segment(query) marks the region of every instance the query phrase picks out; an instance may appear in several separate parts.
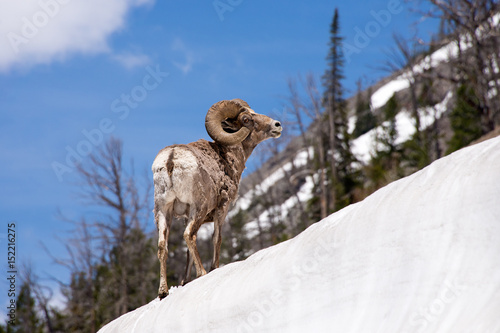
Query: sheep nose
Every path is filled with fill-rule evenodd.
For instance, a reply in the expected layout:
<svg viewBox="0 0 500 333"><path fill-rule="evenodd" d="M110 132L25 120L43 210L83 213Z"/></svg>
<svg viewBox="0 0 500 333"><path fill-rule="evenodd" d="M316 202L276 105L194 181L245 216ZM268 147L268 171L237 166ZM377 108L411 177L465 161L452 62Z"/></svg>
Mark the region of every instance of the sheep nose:
<svg viewBox="0 0 500 333"><path fill-rule="evenodd" d="M281 123L278 121L277 120L274 124L275 127L281 127Z"/></svg>

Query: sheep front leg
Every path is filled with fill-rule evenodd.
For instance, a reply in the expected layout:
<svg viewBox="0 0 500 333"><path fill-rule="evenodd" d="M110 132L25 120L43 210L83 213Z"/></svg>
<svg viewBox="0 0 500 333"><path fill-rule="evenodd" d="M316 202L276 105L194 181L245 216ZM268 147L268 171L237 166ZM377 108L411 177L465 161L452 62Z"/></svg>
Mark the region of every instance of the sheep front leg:
<svg viewBox="0 0 500 333"><path fill-rule="evenodd" d="M215 212L214 217L214 232L212 237L213 245L213 257L210 271L211 271L219 267L220 252L221 248L222 239L221 235L222 231L222 227L228 212L229 206L229 202L226 195L223 205Z"/></svg>
<svg viewBox="0 0 500 333"><path fill-rule="evenodd" d="M204 270L201 259L197 249L196 241L196 237L198 230L202 223L192 219L188 224L184 232L184 237L191 257L194 262L197 274L197 277L199 277L206 274L205 268Z"/></svg>
<svg viewBox="0 0 500 333"><path fill-rule="evenodd" d="M171 216L165 216L165 214L159 210L156 215L156 217L159 235L158 240L158 253L157 253L160 264L160 284L158 292L159 299L165 298L168 294L167 276L166 263L168 255L168 240L171 222Z"/></svg>

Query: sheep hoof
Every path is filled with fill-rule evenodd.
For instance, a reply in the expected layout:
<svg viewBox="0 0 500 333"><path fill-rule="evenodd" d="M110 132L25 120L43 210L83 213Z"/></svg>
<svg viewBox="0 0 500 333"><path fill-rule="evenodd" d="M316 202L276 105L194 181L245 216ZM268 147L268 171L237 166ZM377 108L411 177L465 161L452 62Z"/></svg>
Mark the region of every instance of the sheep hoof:
<svg viewBox="0 0 500 333"><path fill-rule="evenodd" d="M168 297L168 290L162 289L160 289L158 293L159 299L161 300L165 298L167 295Z"/></svg>

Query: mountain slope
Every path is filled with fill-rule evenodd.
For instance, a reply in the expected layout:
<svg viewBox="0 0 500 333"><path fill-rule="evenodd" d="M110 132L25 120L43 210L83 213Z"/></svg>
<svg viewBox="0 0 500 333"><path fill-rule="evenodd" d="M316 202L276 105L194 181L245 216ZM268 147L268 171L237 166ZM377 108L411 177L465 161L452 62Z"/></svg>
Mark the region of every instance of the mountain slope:
<svg viewBox="0 0 500 333"><path fill-rule="evenodd" d="M386 186L359 203L349 206L310 227L295 238L258 252L243 261L227 265L178 289L171 290L171 295L162 301L156 300L117 319L101 329L100 333L121 332L405 332L494 332L500 331L500 268L498 261L500 250L500 138L495 138L458 151L437 161L417 173Z"/></svg>

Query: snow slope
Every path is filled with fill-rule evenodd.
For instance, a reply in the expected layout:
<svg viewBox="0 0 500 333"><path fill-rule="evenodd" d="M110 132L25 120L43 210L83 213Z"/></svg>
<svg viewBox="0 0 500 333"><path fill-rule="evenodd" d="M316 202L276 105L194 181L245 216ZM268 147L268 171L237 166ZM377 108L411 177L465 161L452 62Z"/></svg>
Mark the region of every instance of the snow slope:
<svg viewBox="0 0 500 333"><path fill-rule="evenodd" d="M256 253L244 261L229 264L180 288L175 289L163 302L156 299L146 305L120 317L103 328L98 332L323 332L470 332L493 333L500 332L500 143L499 137L464 149L437 161L419 172L386 186L359 203L350 206L315 224L293 239Z"/></svg>

